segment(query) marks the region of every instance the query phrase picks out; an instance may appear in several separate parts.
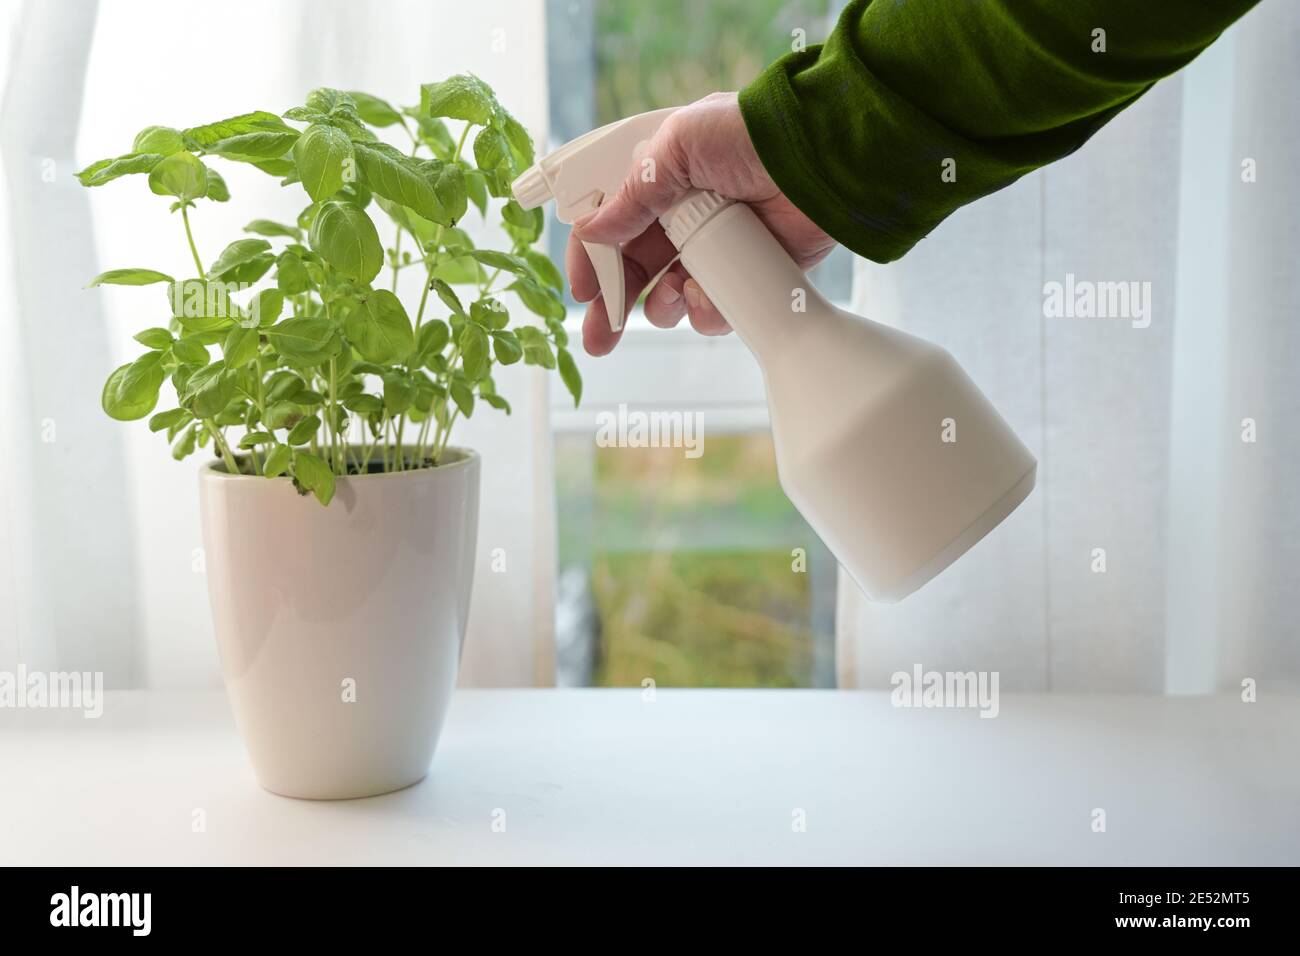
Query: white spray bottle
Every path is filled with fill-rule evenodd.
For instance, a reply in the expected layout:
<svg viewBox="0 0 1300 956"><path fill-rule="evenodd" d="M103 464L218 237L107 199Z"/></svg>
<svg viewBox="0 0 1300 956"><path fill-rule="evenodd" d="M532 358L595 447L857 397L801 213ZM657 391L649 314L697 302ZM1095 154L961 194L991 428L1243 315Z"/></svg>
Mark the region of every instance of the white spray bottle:
<svg viewBox="0 0 1300 956"><path fill-rule="evenodd" d="M1035 484L1036 460L946 349L836 308L823 298L749 207L709 191L692 191L659 218L685 267L756 357L764 375L780 481L786 494L861 588L874 600L896 602L929 581L994 528L1024 500ZM559 220L570 224L616 192L635 163L637 145L651 137L673 109L637 115L590 132L542 158L512 184L516 200L528 210L554 198ZM621 328L625 295L622 252L618 246L583 243L597 275L613 330Z"/></svg>

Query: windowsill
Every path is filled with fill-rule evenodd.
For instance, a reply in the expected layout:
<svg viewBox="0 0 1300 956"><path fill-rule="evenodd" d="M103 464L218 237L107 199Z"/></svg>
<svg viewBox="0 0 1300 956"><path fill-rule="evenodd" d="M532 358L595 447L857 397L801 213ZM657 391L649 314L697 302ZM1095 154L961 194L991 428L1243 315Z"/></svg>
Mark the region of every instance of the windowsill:
<svg viewBox="0 0 1300 956"><path fill-rule="evenodd" d="M0 817L14 824L6 835L5 862L22 865L689 864L1279 865L1295 862L1300 845L1292 810L1300 801L1300 765L1276 757L1300 747L1300 699L1279 697L1243 707L1236 695L1180 697L1003 693L997 719L981 719L973 709L910 710L891 706L889 691L659 691L649 700L637 690L463 690L456 693L427 780L403 791L364 800L318 803L277 797L259 789L222 693L108 692L98 721L71 711L0 711L0 763L10 772L0 796ZM1093 807L1112 813L1112 834L1092 832ZM192 831L191 809L205 809L209 832Z"/></svg>

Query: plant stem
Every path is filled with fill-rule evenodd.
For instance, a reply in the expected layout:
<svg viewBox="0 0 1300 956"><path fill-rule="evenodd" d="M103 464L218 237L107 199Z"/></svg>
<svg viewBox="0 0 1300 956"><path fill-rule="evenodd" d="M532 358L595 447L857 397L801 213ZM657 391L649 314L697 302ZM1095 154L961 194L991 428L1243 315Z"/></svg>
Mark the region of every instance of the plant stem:
<svg viewBox="0 0 1300 956"><path fill-rule="evenodd" d="M221 431L212 419L203 419L204 423L218 448L228 473L232 475L242 474L240 469Z"/></svg>
<svg viewBox="0 0 1300 956"><path fill-rule="evenodd" d="M331 439L331 466L337 475L345 472L340 470L341 462L338 442L336 410L337 406L336 377L336 358L331 356L329 374L329 397L328 426Z"/></svg>
<svg viewBox="0 0 1300 956"><path fill-rule="evenodd" d="M414 332L418 335L433 280L433 273L437 265L438 253L438 246L441 241L442 228L440 224L435 240L435 250L426 259L427 266L425 279L414 327Z"/></svg>
<svg viewBox="0 0 1300 956"><path fill-rule="evenodd" d="M441 443L436 448L434 459L435 465L439 462L447 447L454 422L459 413L459 408L453 408L451 415L449 416L446 428L441 437Z"/></svg>
<svg viewBox="0 0 1300 956"><path fill-rule="evenodd" d="M255 360L256 364L257 386L257 404L261 417L261 421L265 423L266 410L264 386L263 380L264 372L261 355L259 353Z"/></svg>
<svg viewBox="0 0 1300 956"><path fill-rule="evenodd" d="M196 247L188 217L188 207L183 205L181 209L183 222L188 243L192 256L200 278L205 277L205 271Z"/></svg>
<svg viewBox="0 0 1300 956"><path fill-rule="evenodd" d="M426 458L425 449L429 427L433 419L432 412L421 424L420 430L417 437L416 444L418 462L422 465Z"/></svg>
<svg viewBox="0 0 1300 956"><path fill-rule="evenodd" d="M420 141L411 131L405 119L399 115L398 121L403 129L412 141L412 155L416 154L420 145Z"/></svg>
<svg viewBox="0 0 1300 956"><path fill-rule="evenodd" d="M402 238L404 230L400 226L397 227L392 270L392 278L391 291L395 294L397 291L400 268L400 261Z"/></svg>

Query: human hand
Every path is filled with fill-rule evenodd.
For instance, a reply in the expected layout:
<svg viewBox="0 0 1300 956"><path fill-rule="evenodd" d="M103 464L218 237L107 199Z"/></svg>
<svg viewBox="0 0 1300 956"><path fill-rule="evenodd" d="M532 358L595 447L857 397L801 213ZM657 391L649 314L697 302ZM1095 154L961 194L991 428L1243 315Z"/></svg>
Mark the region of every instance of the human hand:
<svg viewBox="0 0 1300 956"><path fill-rule="evenodd" d="M707 189L748 204L801 268L809 269L832 251L836 242L802 213L779 190L762 165L751 142L734 92L714 93L674 112L645 146L620 190L596 211L575 223L566 249L566 268L575 300L589 303L583 326L583 342L588 353L598 356L612 351L623 333L612 333L596 276L581 242L623 243L626 301L619 304L627 313L650 281L677 253L657 218L691 189ZM678 261L660 279L645 301L645 314L651 323L662 328L675 327L686 314L695 330L706 335L725 335L731 328ZM652 182L644 181L640 171L646 158L654 159Z"/></svg>

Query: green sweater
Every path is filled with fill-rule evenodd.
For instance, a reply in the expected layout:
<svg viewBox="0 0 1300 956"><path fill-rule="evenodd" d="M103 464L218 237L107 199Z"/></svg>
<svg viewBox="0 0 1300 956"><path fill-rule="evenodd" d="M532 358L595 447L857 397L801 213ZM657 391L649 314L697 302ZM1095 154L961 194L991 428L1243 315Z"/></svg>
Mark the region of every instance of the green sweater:
<svg viewBox="0 0 1300 956"><path fill-rule="evenodd" d="M740 105L757 152L771 176L792 202L837 240L861 256L883 263L900 257L956 209L1070 153L1160 79L1187 64L1258 0L854 0L844 11L826 43L779 58L740 94Z"/></svg>

